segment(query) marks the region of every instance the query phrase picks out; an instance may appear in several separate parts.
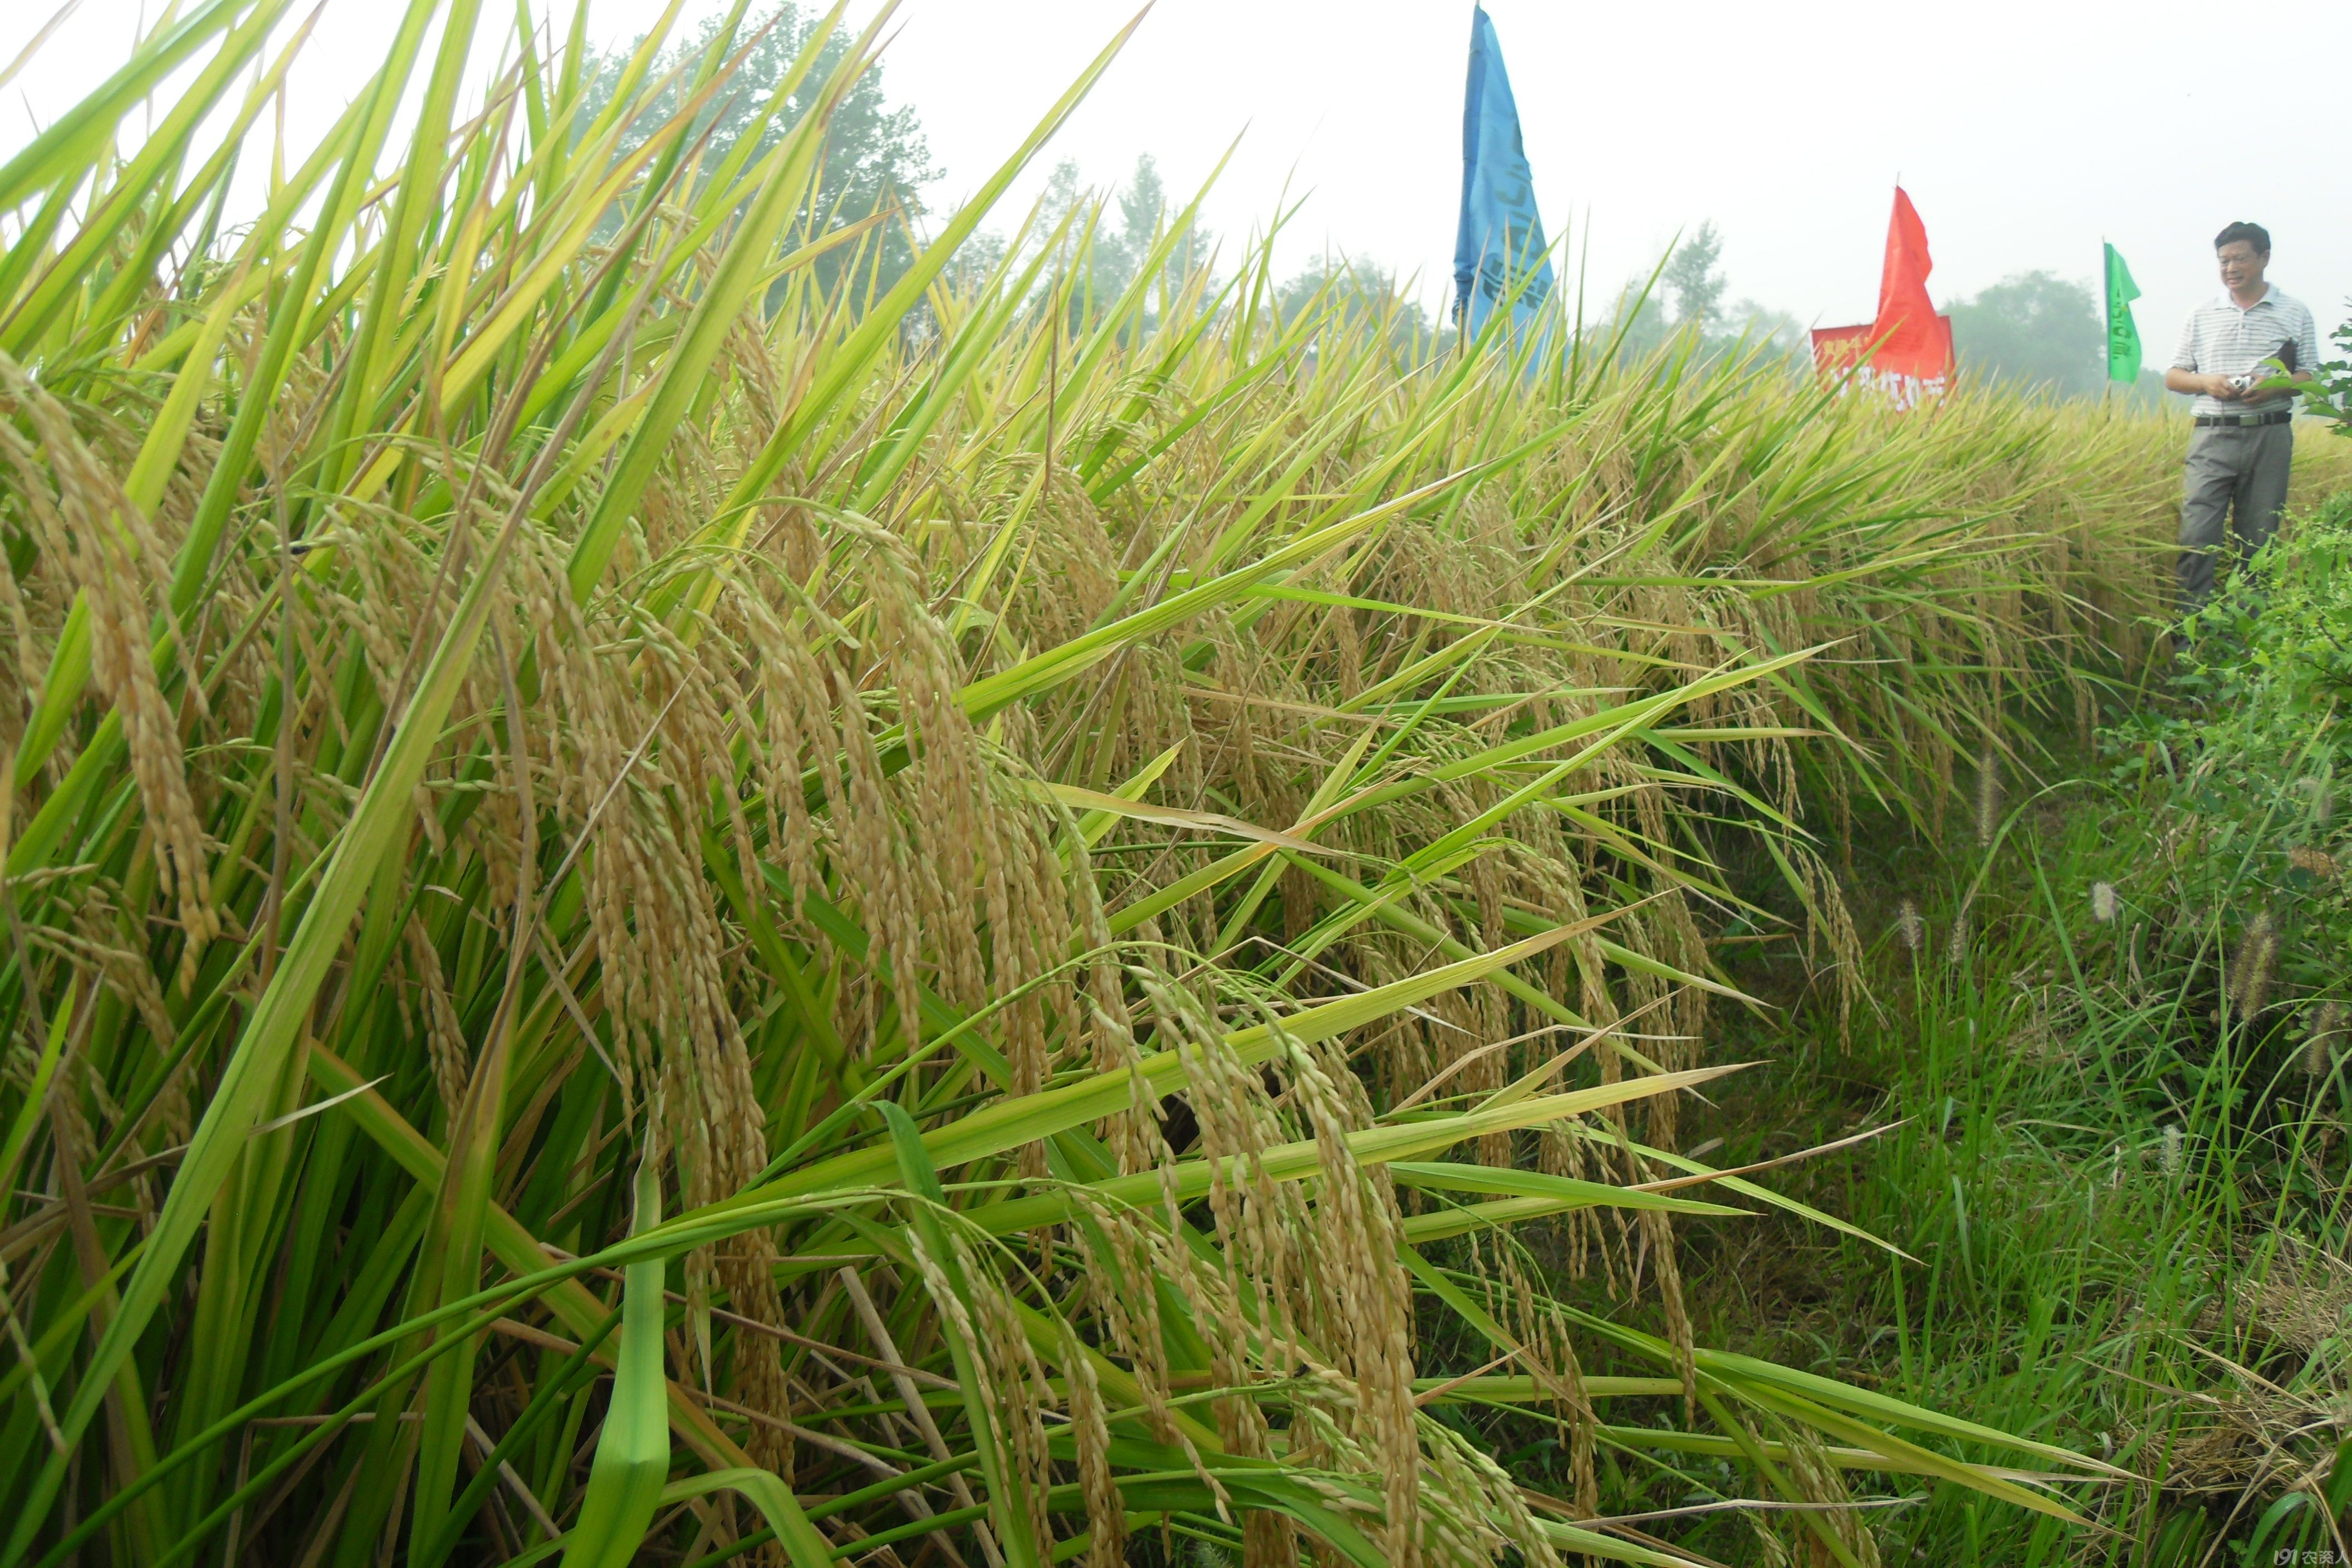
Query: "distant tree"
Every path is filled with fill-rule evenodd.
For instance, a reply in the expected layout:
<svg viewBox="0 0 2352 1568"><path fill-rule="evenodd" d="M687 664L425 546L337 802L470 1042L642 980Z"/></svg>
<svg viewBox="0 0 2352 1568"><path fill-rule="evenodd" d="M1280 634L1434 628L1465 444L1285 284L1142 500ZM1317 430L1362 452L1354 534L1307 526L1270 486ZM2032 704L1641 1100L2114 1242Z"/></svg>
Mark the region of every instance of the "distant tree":
<svg viewBox="0 0 2352 1568"><path fill-rule="evenodd" d="M941 283L951 291L968 291L983 286L1004 259L1009 247L1003 232L992 227L980 227L971 233L941 271ZM928 310L928 304L918 308Z"/></svg>
<svg viewBox="0 0 2352 1568"><path fill-rule="evenodd" d="M1139 154L1128 184L1118 194L1117 204L1119 215L1118 239L1130 262L1139 264L1148 255L1157 237L1167 202L1164 185L1151 153Z"/></svg>
<svg viewBox="0 0 2352 1568"><path fill-rule="evenodd" d="M1153 249L1183 214L1170 200L1151 153L1140 153L1128 184L1118 195L1118 242L1128 262L1130 277L1148 261ZM1194 221L1171 245L1158 282L1162 301L1194 270L1208 266L1213 246L1213 233Z"/></svg>
<svg viewBox="0 0 2352 1568"><path fill-rule="evenodd" d="M1789 313L1772 309L1745 297L1725 313L1736 333L1752 343L1769 344L1787 352L1802 353L1810 364L1810 334L1805 323Z"/></svg>
<svg viewBox="0 0 2352 1568"><path fill-rule="evenodd" d="M1671 334L1672 329L1655 289L1646 289L1647 278L1631 280L1622 294L1613 311L1588 329L1588 336L1603 345L1615 340L1621 363L1638 359L1658 349Z"/></svg>
<svg viewBox="0 0 2352 1568"><path fill-rule="evenodd" d="M2061 396L2098 395L2105 377L2105 332L2103 313L2090 286L2041 269L2011 276L1969 300L1955 300L1949 307L1957 357L1962 369L2016 384L2047 387Z"/></svg>
<svg viewBox="0 0 2352 1568"><path fill-rule="evenodd" d="M1654 279L1640 275L1628 281L1613 310L1585 330L1587 340L1601 347L1615 341L1620 363L1631 363L1657 352L1682 331L1696 331L1699 361L1710 363L1757 355L1811 363L1810 336L1803 322L1746 297L1727 309L1727 280L1717 266L1721 252L1722 237L1710 220L1674 251ZM1675 310L1670 321L1665 297L1672 296Z"/></svg>
<svg viewBox="0 0 2352 1568"><path fill-rule="evenodd" d="M1710 331L1721 323L1721 300L1727 284L1717 267L1721 253L1721 238L1711 220L1703 222L1696 233L1677 247L1663 272L1661 280L1673 294L1676 304L1675 324Z"/></svg>
<svg viewBox="0 0 2352 1568"><path fill-rule="evenodd" d="M853 262L885 289L912 262L912 227L924 210L920 189L936 176L916 110L887 103L878 65L861 76L832 118L816 192L803 219L820 232L838 229L885 210L896 210L861 247L832 252L819 264L819 276L828 286ZM778 0L772 7L747 17L735 37L735 50L750 44L749 54L695 123L695 132L710 130L702 166L713 169L739 142L814 35L823 10L790 0ZM654 79L683 64L687 70L649 105L623 140L633 146L674 113L719 24L715 17L703 23L697 37L666 49L653 68ZM822 47L816 64L769 125L760 151L774 144L809 110L814 85L824 82L854 39L854 30L837 29ZM635 47L603 57L588 89L588 112L578 122L583 128L609 98Z"/></svg>
<svg viewBox="0 0 2352 1568"><path fill-rule="evenodd" d="M1066 157L1057 162L1048 175L1046 186L1040 197L1036 226L1039 233L1048 233L1086 196L1081 185L1082 172L1076 159Z"/></svg>
<svg viewBox="0 0 2352 1568"><path fill-rule="evenodd" d="M1140 154L1126 184L1107 194L1084 187L1081 170L1074 159L1062 159L1050 173L1027 238L1040 244L1073 213L1076 215L1055 244L1056 253L1045 270L1045 288L1084 261L1087 270L1086 294L1097 310L1118 299L1130 285L1175 217L1152 154ZM1194 223L1170 250L1156 291L1147 295L1147 321L1193 268L1207 264L1213 241L1211 232ZM1085 298L1072 300L1073 313L1085 309Z"/></svg>
<svg viewBox="0 0 2352 1568"><path fill-rule="evenodd" d="M1057 162L1048 174L1045 189L1040 194L1029 228L1022 237L1024 258L1034 246L1052 240L1053 257L1045 268L1043 289L1054 288L1055 279L1068 272L1076 263L1079 247L1085 241L1085 216L1081 215L1073 220L1068 230L1055 237L1063 222L1089 197L1081 184L1082 172L1076 159L1065 157Z"/></svg>
<svg viewBox="0 0 2352 1568"><path fill-rule="evenodd" d="M1394 273L1369 260L1328 252L1314 259L1277 288L1275 297L1276 309L1285 319L1294 319L1323 295L1334 323L1350 327L1359 321L1385 321L1390 346L1402 353L1428 354L1435 352L1431 322L1419 303L1402 294Z"/></svg>

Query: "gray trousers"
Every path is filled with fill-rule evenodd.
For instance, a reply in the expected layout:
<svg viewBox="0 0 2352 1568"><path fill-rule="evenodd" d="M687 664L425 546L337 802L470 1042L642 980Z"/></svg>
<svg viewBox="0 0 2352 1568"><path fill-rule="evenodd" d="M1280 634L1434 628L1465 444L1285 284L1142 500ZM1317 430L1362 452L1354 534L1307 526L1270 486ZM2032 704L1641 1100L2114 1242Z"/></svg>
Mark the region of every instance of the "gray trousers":
<svg viewBox="0 0 2352 1568"><path fill-rule="evenodd" d="M2194 428L2188 452L2179 538L2181 552L2178 565L2180 610L2185 613L2202 607L2212 593L2218 563L2225 552L2225 535L2242 557L2250 556L2273 536L2287 493L2293 448L2291 423L2252 426L2211 426Z"/></svg>

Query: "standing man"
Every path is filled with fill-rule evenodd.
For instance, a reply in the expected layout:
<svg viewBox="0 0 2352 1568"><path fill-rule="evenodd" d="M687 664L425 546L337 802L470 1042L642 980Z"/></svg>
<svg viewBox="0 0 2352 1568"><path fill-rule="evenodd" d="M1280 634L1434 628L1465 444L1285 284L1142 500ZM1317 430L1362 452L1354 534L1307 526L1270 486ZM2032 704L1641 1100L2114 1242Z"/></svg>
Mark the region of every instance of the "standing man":
<svg viewBox="0 0 2352 1568"><path fill-rule="evenodd" d="M2292 455L2294 394L2243 392L2231 383L2267 359L2283 358L2296 380L2308 381L2320 353L2315 320L2307 307L2264 281L2272 239L2263 226L2240 220L2222 229L2214 242L2225 293L2191 311L2165 381L2168 391L2193 395L2193 431L2188 453L2179 533L2179 610L2185 614L2201 607L2210 595L2225 531L2248 557L2272 537L2287 492Z"/></svg>

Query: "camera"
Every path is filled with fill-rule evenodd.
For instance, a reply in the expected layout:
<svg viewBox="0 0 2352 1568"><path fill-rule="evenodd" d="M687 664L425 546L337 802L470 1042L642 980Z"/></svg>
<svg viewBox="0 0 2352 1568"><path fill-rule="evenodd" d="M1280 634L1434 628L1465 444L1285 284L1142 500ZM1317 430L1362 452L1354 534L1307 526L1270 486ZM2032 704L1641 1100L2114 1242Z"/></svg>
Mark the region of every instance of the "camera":
<svg viewBox="0 0 2352 1568"><path fill-rule="evenodd" d="M2232 389L2242 394L2277 375L2293 374L2296 366L2297 353L2296 344L2291 339L2282 343L2273 354L2248 371L2226 377L2227 384Z"/></svg>

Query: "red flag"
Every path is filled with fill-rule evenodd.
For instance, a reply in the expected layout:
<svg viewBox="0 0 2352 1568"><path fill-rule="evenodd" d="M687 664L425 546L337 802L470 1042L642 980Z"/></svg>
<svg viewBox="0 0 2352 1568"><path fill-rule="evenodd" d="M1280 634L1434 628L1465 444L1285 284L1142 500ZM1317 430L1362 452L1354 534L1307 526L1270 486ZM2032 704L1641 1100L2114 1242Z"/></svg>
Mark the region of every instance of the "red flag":
<svg viewBox="0 0 2352 1568"><path fill-rule="evenodd" d="M1888 233L1877 317L1866 326L1819 329L1811 335L1818 365L1826 371L1848 368L1863 350L1875 343L1871 366L1882 374L1927 381L1948 376L1954 362L1949 318L1936 313L1926 287L1932 266L1925 227L1907 195L1898 185Z"/></svg>
<svg viewBox="0 0 2352 1568"><path fill-rule="evenodd" d="M1933 268L1924 226L1906 193L1897 186L1889 229L1875 329L1880 345L1873 362L1881 370L1929 380L1949 374L1953 363L1949 319L1937 315L1927 292L1927 280Z"/></svg>

